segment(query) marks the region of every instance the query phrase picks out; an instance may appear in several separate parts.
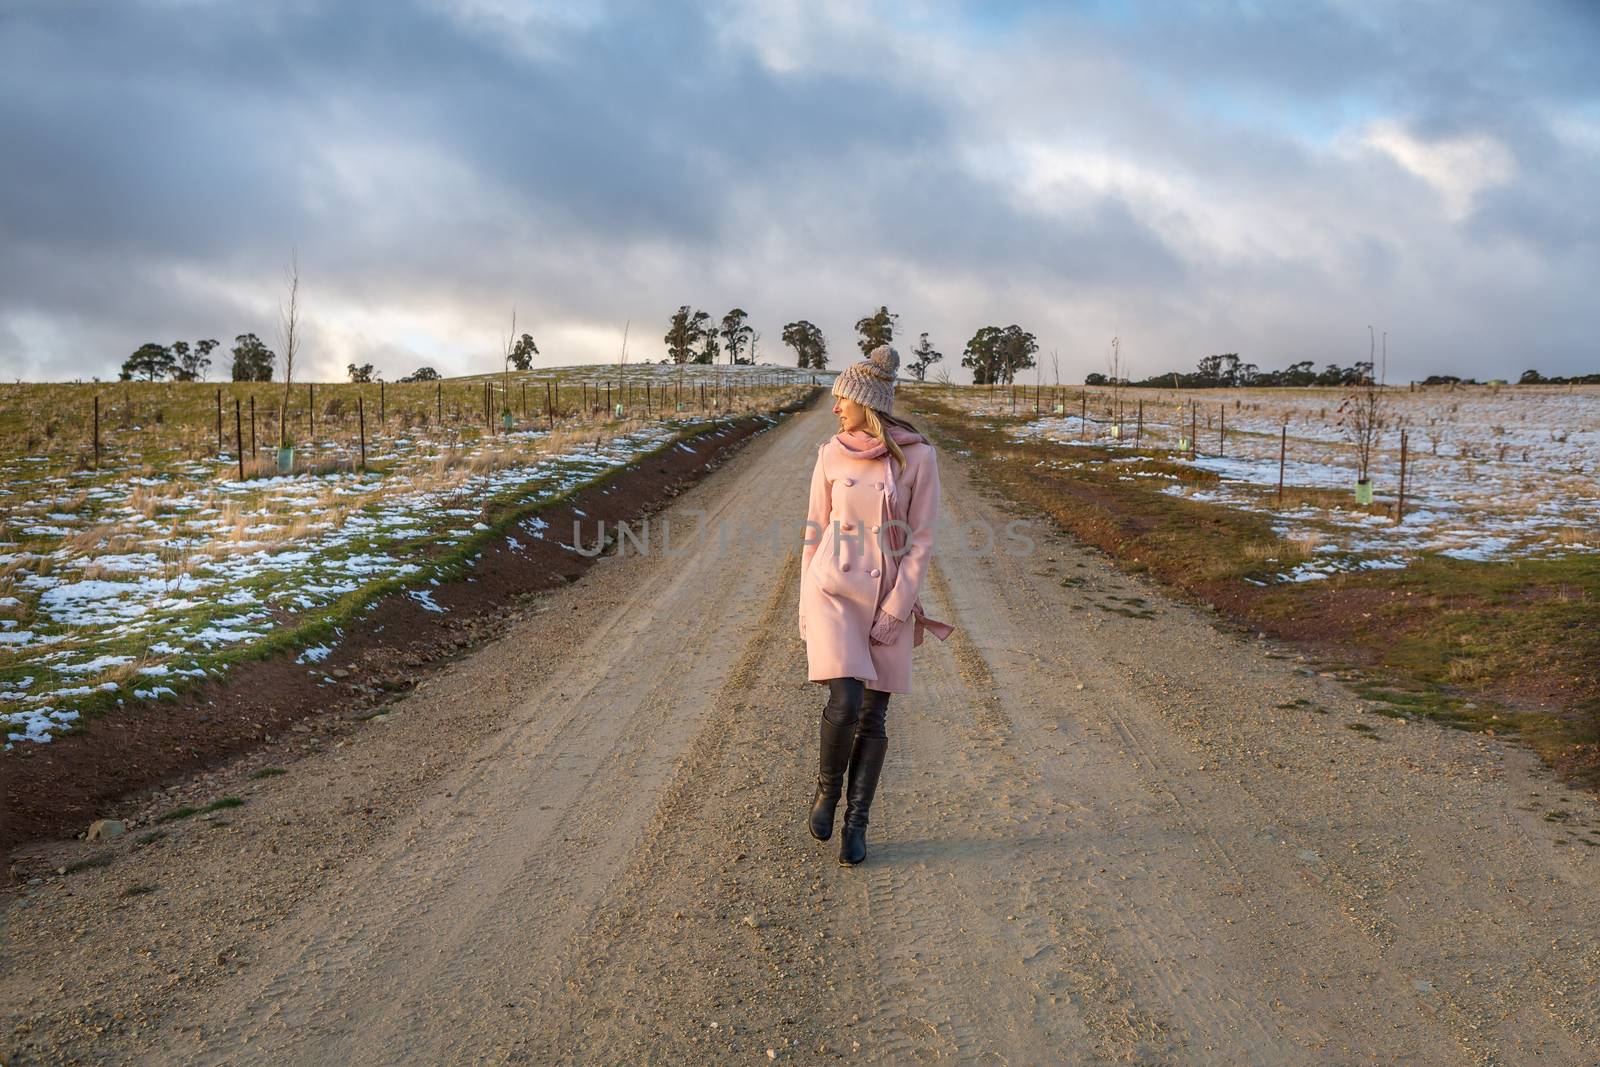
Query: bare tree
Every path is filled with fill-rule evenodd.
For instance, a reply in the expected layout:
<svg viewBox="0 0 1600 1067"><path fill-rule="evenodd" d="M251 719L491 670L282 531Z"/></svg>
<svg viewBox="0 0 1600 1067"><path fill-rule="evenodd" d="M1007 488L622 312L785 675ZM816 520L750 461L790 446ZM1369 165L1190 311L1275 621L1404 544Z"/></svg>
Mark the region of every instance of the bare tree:
<svg viewBox="0 0 1600 1067"><path fill-rule="evenodd" d="M1358 483L1368 483L1372 453L1387 421L1386 404L1381 380L1386 370L1386 331L1384 337L1384 352L1383 365L1377 374L1372 374L1376 357L1376 336L1369 324L1370 351L1366 375L1360 375L1337 409L1338 423L1356 450L1358 465Z"/></svg>
<svg viewBox="0 0 1600 1067"><path fill-rule="evenodd" d="M502 416L510 414L511 392L510 370L512 365L513 358L517 351L517 343L518 337L516 323L516 308L514 303L511 310L510 328L504 339L503 348L503 381L504 399L502 411Z"/></svg>
<svg viewBox="0 0 1600 1067"><path fill-rule="evenodd" d="M286 269L286 279L288 290L286 301L280 303L279 336L284 368L284 394L279 413L279 449L290 447L287 418L293 370L298 352L298 288L299 284L297 251L292 251L291 265Z"/></svg>
<svg viewBox="0 0 1600 1067"><path fill-rule="evenodd" d="M1111 341L1108 363L1108 378L1110 387L1111 413L1113 423L1120 436L1120 427L1122 400L1122 390L1126 377L1127 369L1120 351L1120 336L1114 336Z"/></svg>
<svg viewBox="0 0 1600 1067"><path fill-rule="evenodd" d="M625 323L619 354L618 370L619 386L624 397L626 393L628 380L626 366L628 338L631 327L631 317Z"/></svg>

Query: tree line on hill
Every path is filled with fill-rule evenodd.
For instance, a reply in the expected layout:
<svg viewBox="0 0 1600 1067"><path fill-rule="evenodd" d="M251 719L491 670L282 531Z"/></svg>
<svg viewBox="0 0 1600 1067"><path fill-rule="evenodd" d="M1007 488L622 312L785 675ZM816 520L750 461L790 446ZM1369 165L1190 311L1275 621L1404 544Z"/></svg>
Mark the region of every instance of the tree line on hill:
<svg viewBox="0 0 1600 1067"><path fill-rule="evenodd" d="M1190 389L1244 387L1364 386L1372 384L1373 365L1371 361L1357 361L1347 368L1329 362L1318 372L1311 361L1297 362L1282 370L1261 371L1255 364L1242 362L1237 354L1221 354L1202 357L1193 373L1167 372L1139 380L1124 378L1114 380L1104 373L1094 372L1086 376L1085 385L1117 385L1131 387ZM1534 369L1521 374L1519 384L1600 384L1600 374L1546 377ZM1477 379L1448 375L1430 375L1419 383L1426 386L1456 384L1472 385L1481 384Z"/></svg>
<svg viewBox="0 0 1600 1067"><path fill-rule="evenodd" d="M1085 385L1114 385L1151 388L1214 388L1292 386L1345 386L1370 384L1372 380L1373 362L1360 360L1348 368L1329 363L1320 371L1315 370L1312 361L1297 362L1282 370L1261 371L1254 363L1243 363L1237 353L1203 356L1194 372L1171 371L1138 380L1124 378L1114 381L1104 373L1091 373L1085 377Z"/></svg>
<svg viewBox="0 0 1600 1067"><path fill-rule="evenodd" d="M192 381L204 379L211 364L210 354L220 343L214 339L205 339L194 342L176 341L169 345L150 343L143 344L122 364L120 380L134 380L142 377L150 381L161 380Z"/></svg>
<svg viewBox="0 0 1600 1067"><path fill-rule="evenodd" d="M1570 376L1554 376L1546 377L1536 370L1531 369L1523 372L1519 379L1519 384L1600 384L1600 373Z"/></svg>
<svg viewBox="0 0 1600 1067"><path fill-rule="evenodd" d="M717 322L708 312L683 305L671 316L663 339L668 353L659 363L714 365L725 356L727 365L753 364L758 361L761 334L748 325L748 314L741 308L732 309ZM826 370L828 361L828 342L820 328L808 320L801 319L784 324L781 335L782 343L794 350L797 368ZM858 345L864 355L880 344L892 343L899 317L881 305L875 312L857 321ZM909 366L920 379L928 367L942 358L924 334Z"/></svg>
<svg viewBox="0 0 1600 1067"><path fill-rule="evenodd" d="M1535 369L1530 369L1523 372L1517 384L1600 384L1600 373L1570 376L1545 376ZM1481 382L1474 378L1464 378L1454 375L1430 375L1419 383L1425 386L1451 385L1505 384L1503 380L1493 379L1486 382Z"/></svg>
<svg viewBox="0 0 1600 1067"><path fill-rule="evenodd" d="M168 345L144 343L122 363L119 374L121 381L206 381L213 362L209 355L220 345L214 338L193 342L178 341ZM253 333L237 335L231 351L231 380L235 382L267 382L273 380L278 355ZM531 336L524 333L512 349L511 362L516 369L527 370L538 351ZM363 383L379 380L381 374L372 363L347 365L350 382ZM433 381L442 376L430 367L425 366L398 380L402 382Z"/></svg>
<svg viewBox="0 0 1600 1067"><path fill-rule="evenodd" d="M212 364L210 354L220 345L216 339L205 339L194 342L176 341L169 345L145 342L126 359L120 369L119 380L174 381L201 381L206 379ZM233 381L272 381L276 355L254 333L237 335L232 351L231 377Z"/></svg>
<svg viewBox="0 0 1600 1067"><path fill-rule="evenodd" d="M708 313L683 304L671 317L664 339L668 353L660 362L666 364L715 364L724 352L730 364L756 362L758 334L750 334L743 309L733 309L717 325ZM1033 365L1039 347L1035 335L1014 324L1010 326L985 326L977 331L964 349L961 365L971 370L977 383L1011 382L1020 371ZM784 324L780 339L795 352L795 365L801 369L825 370L828 365L828 341L820 328L808 320L801 319ZM856 345L864 356L878 346L892 343L899 329L898 316L882 305L856 322ZM909 352L906 368L916 380L925 380L931 368L945 358L924 331Z"/></svg>

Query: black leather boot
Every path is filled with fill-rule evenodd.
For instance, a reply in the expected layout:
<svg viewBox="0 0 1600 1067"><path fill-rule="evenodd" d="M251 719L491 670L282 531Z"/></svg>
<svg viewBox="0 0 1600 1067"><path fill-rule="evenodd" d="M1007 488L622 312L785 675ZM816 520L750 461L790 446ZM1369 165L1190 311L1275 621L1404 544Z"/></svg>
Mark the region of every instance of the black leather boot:
<svg viewBox="0 0 1600 1067"><path fill-rule="evenodd" d="M887 747L887 737L866 737L858 734L848 769L848 784L839 858L840 865L853 866L865 861L865 835L869 813L874 797Z"/></svg>
<svg viewBox="0 0 1600 1067"><path fill-rule="evenodd" d="M813 837L820 841L828 841L833 833L836 810L851 753L856 730L855 723L848 726L836 726L824 714L820 727L820 751L818 780L811 808L809 828Z"/></svg>
<svg viewBox="0 0 1600 1067"><path fill-rule="evenodd" d="M863 685L858 679L830 679L830 696L821 716L820 731L819 771L809 819L809 832L819 841L827 841L832 837L837 805L860 719Z"/></svg>

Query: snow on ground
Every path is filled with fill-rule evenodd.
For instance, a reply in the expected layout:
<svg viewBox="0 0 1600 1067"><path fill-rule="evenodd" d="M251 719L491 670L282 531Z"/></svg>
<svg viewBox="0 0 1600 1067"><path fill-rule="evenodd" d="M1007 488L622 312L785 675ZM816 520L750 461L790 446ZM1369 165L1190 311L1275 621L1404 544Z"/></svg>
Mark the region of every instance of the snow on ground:
<svg viewBox="0 0 1600 1067"><path fill-rule="evenodd" d="M238 480L234 458L175 462L152 472L134 456L129 468L45 473L30 455L0 461L0 667L0 728L7 728L6 749L20 741L44 742L79 716L73 700L120 689L123 699L155 699L172 691L151 678L201 676L226 669L223 656L378 584L424 576L431 553L481 534L490 500L525 507L558 496L673 440L683 429L715 420L719 412L693 410L666 422L649 420L613 437L589 428L563 434L552 447L543 429L527 429L464 441L453 433L431 438L416 428L370 443L366 473L348 469ZM753 372L694 366L683 370L685 383L714 382L722 375ZM678 368L629 367L628 377L675 378ZM301 662L318 662L331 650L326 644L301 652ZM543 537L546 523L534 517L521 524L526 535ZM427 611L445 611L427 591L411 593ZM617 369L595 368L597 382Z"/></svg>
<svg viewBox="0 0 1600 1067"><path fill-rule="evenodd" d="M1338 424L1339 389L1122 390L1122 433L1115 437L1110 391L1089 392L1087 423L1077 390L1069 390L1061 410L1007 428L1014 437L1127 450L1125 477L1148 476L1165 481L1164 492L1270 515L1279 536L1316 545L1315 558L1275 575L1278 581L1313 581L1344 570L1399 566L1425 552L1470 560L1508 560L1600 552L1600 389L1588 385L1385 389L1387 424L1370 459L1375 501L1388 513L1375 515L1354 501L1357 460L1354 447ZM1194 424L1197 456L1163 451L1160 458L1217 473L1219 483L1200 486L1138 467L1149 460L1133 453L1140 400L1144 401L1143 449L1177 450ZM1321 489L1343 494L1343 502L1291 500L1276 507L1281 429L1288 430L1283 476L1285 489ZM1391 511L1399 488L1400 428L1408 433L1404 518L1396 524ZM966 404L975 415L1012 414L1008 395L994 401L974 390ZM1025 416L1032 412L1031 391L1014 412Z"/></svg>

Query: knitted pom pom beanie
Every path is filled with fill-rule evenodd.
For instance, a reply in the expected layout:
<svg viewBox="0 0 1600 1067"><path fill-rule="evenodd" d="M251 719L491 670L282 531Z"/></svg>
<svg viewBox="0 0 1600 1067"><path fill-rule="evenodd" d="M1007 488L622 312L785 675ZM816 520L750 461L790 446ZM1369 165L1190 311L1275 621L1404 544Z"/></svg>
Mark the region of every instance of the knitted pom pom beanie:
<svg viewBox="0 0 1600 1067"><path fill-rule="evenodd" d="M893 394L899 360L898 352L890 345L879 345L868 354L867 358L848 367L836 379L831 390L833 395L848 398L884 413L892 412Z"/></svg>

